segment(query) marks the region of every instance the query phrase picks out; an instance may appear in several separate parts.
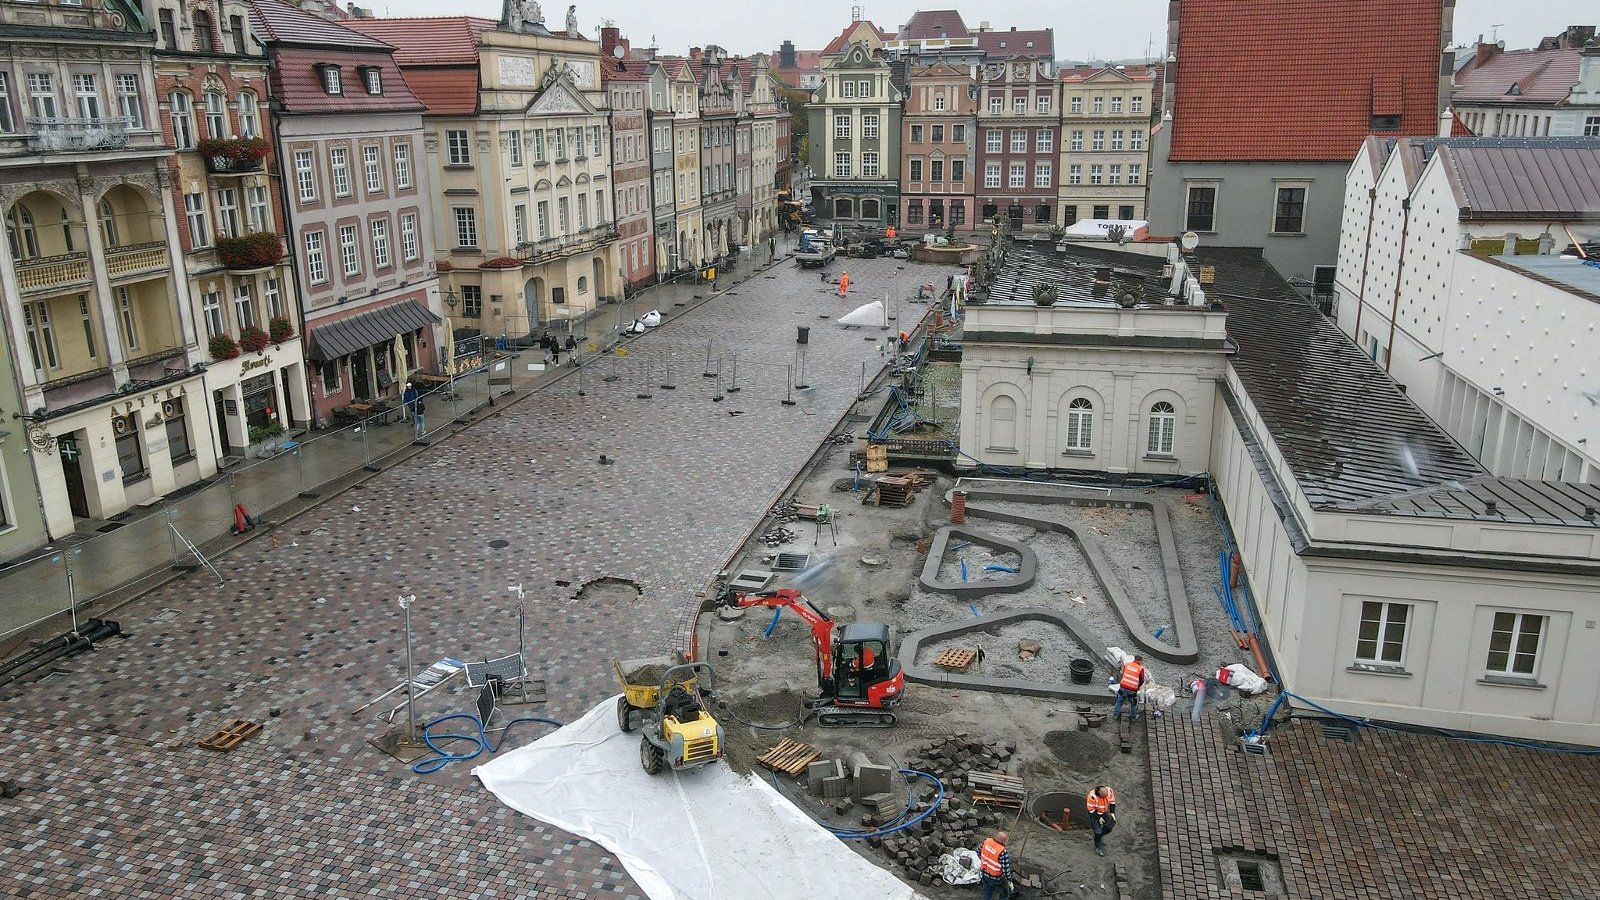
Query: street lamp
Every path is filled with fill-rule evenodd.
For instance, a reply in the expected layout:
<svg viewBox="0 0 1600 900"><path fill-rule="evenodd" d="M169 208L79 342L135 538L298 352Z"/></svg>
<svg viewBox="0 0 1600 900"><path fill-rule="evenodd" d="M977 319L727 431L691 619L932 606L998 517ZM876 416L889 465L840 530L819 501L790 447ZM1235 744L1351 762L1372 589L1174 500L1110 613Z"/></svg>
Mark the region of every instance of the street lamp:
<svg viewBox="0 0 1600 900"><path fill-rule="evenodd" d="M415 730L416 724L414 701L415 692L413 654L413 636L410 610L416 599L415 594L410 595L401 595L396 599L404 612L406 636L407 687L408 742L415 744L416 738Z"/></svg>

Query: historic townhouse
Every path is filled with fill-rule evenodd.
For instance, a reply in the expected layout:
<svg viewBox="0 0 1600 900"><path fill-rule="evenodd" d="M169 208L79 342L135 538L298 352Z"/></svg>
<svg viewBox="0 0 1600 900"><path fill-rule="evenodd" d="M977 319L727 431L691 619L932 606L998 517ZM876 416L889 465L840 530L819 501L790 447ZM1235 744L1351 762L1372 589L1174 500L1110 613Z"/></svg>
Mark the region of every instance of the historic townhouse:
<svg viewBox="0 0 1600 900"><path fill-rule="evenodd" d="M942 62L910 70L902 136L901 187L905 210L904 221L908 232L974 228L979 219L975 207L973 163L976 137L976 85L970 69Z"/></svg>
<svg viewBox="0 0 1600 900"><path fill-rule="evenodd" d="M621 294L618 236L610 199L610 139L596 43L583 38L571 14L564 29L524 15L524 4L508 1L499 20L459 17L424 19L353 19L344 24L390 45L410 88L425 103L423 164L432 172L436 222L432 250L448 317L492 335L520 336L549 327L564 328L572 319Z"/></svg>
<svg viewBox="0 0 1600 900"><path fill-rule="evenodd" d="M601 52L601 77L606 93L611 132L613 205L619 233L619 251L625 283L632 289L654 281L655 269L652 234L651 161L646 115L648 83L647 62L627 58L627 43L613 26L602 29ZM614 56L613 51L619 48L624 51L621 57Z"/></svg>
<svg viewBox="0 0 1600 900"><path fill-rule="evenodd" d="M737 235L734 250L740 245L753 245L755 230L752 187L752 172L754 129L753 113L749 110L749 90L747 86L750 69L749 60L739 59L729 67L728 78L734 95L737 112L734 137L734 169L736 216L734 223Z"/></svg>
<svg viewBox="0 0 1600 900"><path fill-rule="evenodd" d="M724 68L725 56L722 48L711 46L702 51L692 47L688 66L697 76L700 98L700 164L702 195L702 241L708 261L714 262L737 250L738 238L734 140L739 108L735 79L729 78Z"/></svg>
<svg viewBox="0 0 1600 900"><path fill-rule="evenodd" d="M1058 196L1061 209L1060 225L1072 225L1080 219L1128 221L1144 219L1145 193L1149 168L1148 132L1152 117L1152 97L1157 75L1144 66L1096 68L1081 67L1061 72L1062 116Z"/></svg>
<svg viewBox="0 0 1600 900"><path fill-rule="evenodd" d="M8 235L0 251L0 307L4 314L7 355L21 398L20 423L31 451L32 475L6 471L11 508L27 493L15 483L36 478L46 528L52 540L73 533L80 519L105 519L216 472L217 454L203 372L207 353L191 307L184 255L185 212L176 203L176 178L159 108L153 59L155 27L134 5L114 0L92 4L0 2L0 22L7 30L6 52L0 60L0 202ZM197 188L199 213L209 219L204 190Z"/></svg>
<svg viewBox="0 0 1600 900"><path fill-rule="evenodd" d="M283 171L290 247L295 256L312 376L312 400L317 421L333 421L336 411L355 402L400 395L409 371L438 366L440 349L438 280L426 250L433 228L428 169L419 160L423 144L422 102L411 92L386 44L278 0L253 0L253 26L271 54L275 128ZM257 402L247 390L243 405L252 409Z"/></svg>
<svg viewBox="0 0 1600 900"><path fill-rule="evenodd" d="M775 122L775 187L778 192L793 192L793 174L797 156L792 139L792 119L787 102L780 97L778 102L780 111Z"/></svg>
<svg viewBox="0 0 1600 900"><path fill-rule="evenodd" d="M673 113L672 134L674 155L676 244L672 252L672 263L668 270L673 273L698 269L709 257L702 235L701 189L701 147L700 92L693 73L685 59L667 58L664 62L669 78Z"/></svg>
<svg viewBox="0 0 1600 900"><path fill-rule="evenodd" d="M673 90L667 68L658 62L650 61L646 116L648 132L651 178L651 196L654 242L654 273L659 279L677 268L675 156L673 141L674 117Z"/></svg>
<svg viewBox="0 0 1600 900"><path fill-rule="evenodd" d="M980 92L977 122L981 143L977 152L982 181L976 188L980 216L986 220L1002 215L1016 230L1047 231L1056 223L1058 146L1061 127L1060 103L1061 85L1055 76L1054 61L1047 57L1020 56L986 64L979 72Z"/></svg>
<svg viewBox="0 0 1600 900"><path fill-rule="evenodd" d="M814 204L820 215L836 222L884 226L899 222L899 141L902 93L891 84L889 64L873 53L866 42L858 42L824 64L824 78L809 107L810 160L817 174L811 185Z"/></svg>
<svg viewBox="0 0 1600 900"><path fill-rule="evenodd" d="M758 53L750 62L749 72L744 79L743 85L750 122L749 153L749 170L745 176L749 191L749 240L754 243L763 242L777 231L776 207L777 181L777 126L781 113L767 56Z"/></svg>

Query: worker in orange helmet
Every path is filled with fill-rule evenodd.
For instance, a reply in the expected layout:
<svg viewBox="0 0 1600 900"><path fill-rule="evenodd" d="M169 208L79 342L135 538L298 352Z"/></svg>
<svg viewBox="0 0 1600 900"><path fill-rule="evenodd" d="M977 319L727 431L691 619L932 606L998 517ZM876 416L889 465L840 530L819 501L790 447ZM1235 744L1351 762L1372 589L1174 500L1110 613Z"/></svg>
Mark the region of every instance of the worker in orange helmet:
<svg viewBox="0 0 1600 900"><path fill-rule="evenodd" d="M838 283L839 285L839 296L844 297L847 292L849 284L849 277L848 272L842 272Z"/></svg>
<svg viewBox="0 0 1600 900"><path fill-rule="evenodd" d="M1009 900L1011 893L1011 858L1006 846L1008 834L1002 831L987 839L981 844L979 857L980 879L982 890L982 900Z"/></svg>
<svg viewBox="0 0 1600 900"><path fill-rule="evenodd" d="M1105 785L1100 785L1090 791L1087 797L1087 809L1094 838L1094 844L1097 855L1104 856L1104 847L1103 838L1112 831L1115 826L1116 797L1113 789Z"/></svg>
<svg viewBox="0 0 1600 900"><path fill-rule="evenodd" d="M897 232L893 226L889 226L886 230L886 236L888 240L896 240Z"/></svg>
<svg viewBox="0 0 1600 900"><path fill-rule="evenodd" d="M1120 720L1122 706L1126 701L1130 706L1130 722L1137 719L1138 692L1148 679L1148 672L1142 662L1142 656L1135 655L1124 662L1120 672L1115 701L1113 707L1113 720Z"/></svg>

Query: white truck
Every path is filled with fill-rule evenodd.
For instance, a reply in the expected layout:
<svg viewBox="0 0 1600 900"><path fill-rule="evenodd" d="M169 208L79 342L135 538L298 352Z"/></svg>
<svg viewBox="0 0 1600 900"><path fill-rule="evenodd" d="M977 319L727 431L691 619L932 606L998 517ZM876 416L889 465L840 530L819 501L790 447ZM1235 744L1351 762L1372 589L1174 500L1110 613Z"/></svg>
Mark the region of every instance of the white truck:
<svg viewBox="0 0 1600 900"><path fill-rule="evenodd" d="M800 233L799 245L795 255L798 264L805 268L823 266L832 261L836 254L832 239L832 231L807 228Z"/></svg>

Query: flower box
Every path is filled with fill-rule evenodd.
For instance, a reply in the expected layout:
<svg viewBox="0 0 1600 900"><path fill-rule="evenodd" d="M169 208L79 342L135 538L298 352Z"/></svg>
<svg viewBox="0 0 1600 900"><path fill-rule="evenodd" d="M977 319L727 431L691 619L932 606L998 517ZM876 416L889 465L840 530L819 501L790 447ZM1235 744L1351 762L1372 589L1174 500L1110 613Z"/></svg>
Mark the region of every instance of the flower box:
<svg viewBox="0 0 1600 900"><path fill-rule="evenodd" d="M281 241L278 235L266 232L255 232L239 237L219 237L215 243L219 259L227 268L237 270L261 269L275 265L282 260L284 253Z"/></svg>

